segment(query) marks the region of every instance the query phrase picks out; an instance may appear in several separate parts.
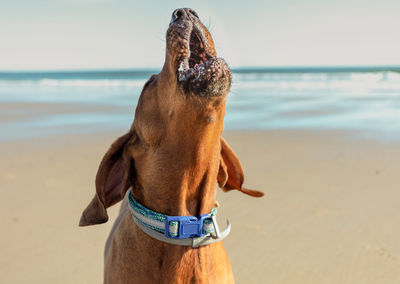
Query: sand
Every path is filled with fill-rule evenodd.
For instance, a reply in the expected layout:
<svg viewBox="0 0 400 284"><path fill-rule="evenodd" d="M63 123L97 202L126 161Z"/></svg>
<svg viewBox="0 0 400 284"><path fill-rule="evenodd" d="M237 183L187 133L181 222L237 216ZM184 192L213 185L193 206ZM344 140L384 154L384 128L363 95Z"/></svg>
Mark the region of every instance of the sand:
<svg viewBox="0 0 400 284"><path fill-rule="evenodd" d="M255 199L237 192L218 193L220 222L228 216L232 224L232 234L224 242L230 258L237 283L361 283L400 283L400 191L399 184L400 162L400 142L367 138L344 132L288 131L271 131L259 132L225 132L227 139L242 161L246 176L246 186L264 191L267 195L261 199ZM90 133L86 134L28 139L0 143L0 225L2 232L0 247L0 283L101 283L102 279L104 243L119 207L115 205L109 212L111 221L103 225L81 228L77 226L81 212L94 194L94 178L99 161L109 145L120 133Z"/></svg>

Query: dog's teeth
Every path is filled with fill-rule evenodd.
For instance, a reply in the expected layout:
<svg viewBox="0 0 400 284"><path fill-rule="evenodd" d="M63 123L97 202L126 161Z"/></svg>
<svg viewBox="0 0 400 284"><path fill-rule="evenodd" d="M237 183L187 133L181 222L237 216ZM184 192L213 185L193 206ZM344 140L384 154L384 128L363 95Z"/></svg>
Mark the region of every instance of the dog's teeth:
<svg viewBox="0 0 400 284"><path fill-rule="evenodd" d="M178 71L180 73L184 71L184 65L182 61L179 66Z"/></svg>
<svg viewBox="0 0 400 284"><path fill-rule="evenodd" d="M186 59L184 59L180 64L178 69L179 77L181 78L182 73L186 72L189 68L188 64L188 60Z"/></svg>
<svg viewBox="0 0 400 284"><path fill-rule="evenodd" d="M183 64L183 68L186 70L190 68L189 67L188 58L185 58L182 63Z"/></svg>

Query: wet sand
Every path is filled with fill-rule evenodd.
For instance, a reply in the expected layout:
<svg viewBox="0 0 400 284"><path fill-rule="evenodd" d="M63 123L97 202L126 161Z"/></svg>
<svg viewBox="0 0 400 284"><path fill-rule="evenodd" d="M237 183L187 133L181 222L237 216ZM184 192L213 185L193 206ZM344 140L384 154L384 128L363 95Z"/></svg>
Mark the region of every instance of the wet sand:
<svg viewBox="0 0 400 284"><path fill-rule="evenodd" d="M221 225L228 216L232 224L232 233L224 242L230 258L237 283L375 283L400 283L400 190L399 183L400 161L400 142L365 138L347 132L287 131L234 131L224 135L240 158L245 170L246 186L264 191L266 195L260 200L235 192L217 194L220 204L219 217ZM101 283L103 266L103 250L106 238L119 207L115 206L109 210L111 220L103 225L81 228L77 226L81 212L94 194L94 178L100 159L112 141L123 132L102 133L36 138L0 143L0 224L2 231L0 246L0 283Z"/></svg>

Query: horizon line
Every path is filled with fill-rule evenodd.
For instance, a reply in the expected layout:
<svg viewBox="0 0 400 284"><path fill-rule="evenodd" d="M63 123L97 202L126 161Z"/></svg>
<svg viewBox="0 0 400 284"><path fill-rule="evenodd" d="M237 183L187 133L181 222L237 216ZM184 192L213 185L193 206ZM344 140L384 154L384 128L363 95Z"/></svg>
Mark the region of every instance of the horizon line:
<svg viewBox="0 0 400 284"><path fill-rule="evenodd" d="M326 71L324 72L361 71L391 71L400 72L400 65L318 65L306 66L296 65L292 66L289 65L285 66L239 66L231 67L232 72L237 73L242 73L283 72L321 72ZM152 73L161 71L162 67L134 67L130 68L79 68L75 69L71 68L61 69L21 69L17 70L11 69L0 69L1 74L24 74L34 73L38 74L43 73L106 73Z"/></svg>

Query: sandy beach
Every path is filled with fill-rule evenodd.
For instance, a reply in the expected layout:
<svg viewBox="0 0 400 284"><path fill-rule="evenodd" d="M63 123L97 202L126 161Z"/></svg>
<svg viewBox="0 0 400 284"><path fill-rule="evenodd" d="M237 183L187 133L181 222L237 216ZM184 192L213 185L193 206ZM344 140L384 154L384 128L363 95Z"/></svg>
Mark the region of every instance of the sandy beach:
<svg viewBox="0 0 400 284"><path fill-rule="evenodd" d="M242 161L246 176L245 186L265 191L266 195L261 199L256 199L234 192L218 194L220 223L228 217L232 224L232 233L224 242L230 258L237 283L400 283L400 227L398 174L400 169L400 142L367 139L348 132L328 131L231 131L224 134ZM24 139L0 143L0 184L0 225L3 231L1 244L0 283L101 283L103 266L103 250L106 238L118 210L118 205L110 209L110 221L104 225L81 228L77 226L81 212L94 193L94 178L100 159L111 142L123 132L89 133L85 134Z"/></svg>
<svg viewBox="0 0 400 284"><path fill-rule="evenodd" d="M263 198L254 198L235 190L225 193L218 188L218 225L222 231L228 218L231 224L231 233L223 242L230 260L236 284L400 284L400 16L400 1L156 1L109 1L105 0L43 1L20 0L0 2L0 217L0 284L90 284L103 283L105 243L119 211L120 203L108 208L109 221L104 224L85 227L78 226L81 215L95 194L95 178L100 162L112 143L128 131L134 119L138 119L137 137L128 139L139 174L138 182L143 188L170 189L191 184L207 185L214 176L207 168L217 164L214 151L205 148L212 144L224 111L224 137L242 162L245 176L244 187L265 192ZM200 272L207 270L216 275L223 265L212 268L198 256L170 254L164 249L164 258L148 267L170 268L162 279L216 279ZM201 194L190 191L166 199L154 191L150 198L177 207L197 208L191 200ZM194 277L179 265L168 265L177 257L199 267ZM225 159L228 176L236 178L233 187L241 176L229 166L236 162ZM147 252L133 256L139 265ZM151 208L148 197L143 196L143 203ZM172 183L177 174L186 179ZM123 233L120 243L131 241ZM122 167L118 164L111 171L113 175ZM199 152L193 156L186 144ZM205 142L195 141L200 135ZM201 211L209 204L202 202Z"/></svg>

